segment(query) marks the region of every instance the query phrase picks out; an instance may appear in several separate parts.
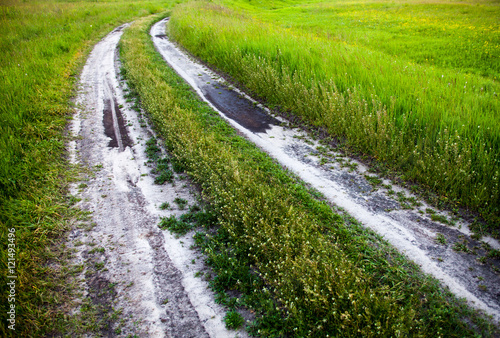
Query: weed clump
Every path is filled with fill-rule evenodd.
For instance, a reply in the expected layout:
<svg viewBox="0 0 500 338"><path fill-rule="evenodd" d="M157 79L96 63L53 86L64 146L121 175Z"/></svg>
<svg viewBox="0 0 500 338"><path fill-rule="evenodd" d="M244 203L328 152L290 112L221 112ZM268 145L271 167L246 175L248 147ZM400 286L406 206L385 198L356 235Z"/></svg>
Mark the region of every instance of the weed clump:
<svg viewBox="0 0 500 338"><path fill-rule="evenodd" d="M154 183L160 185L164 184L166 182L172 183L174 178L174 176L173 172L168 169L164 169L162 170L161 170L159 175L155 178Z"/></svg>
<svg viewBox="0 0 500 338"><path fill-rule="evenodd" d="M177 204L177 205L180 210L184 210L188 203L189 202L185 199L177 197L177 198L174 199L174 203Z"/></svg>
<svg viewBox="0 0 500 338"><path fill-rule="evenodd" d="M244 319L238 312L234 311L229 311L224 318L225 325L227 329L237 329L243 325L244 323Z"/></svg>
<svg viewBox="0 0 500 338"><path fill-rule="evenodd" d="M174 215L171 216L162 218L158 226L162 229L166 229L172 232L173 233L180 235L184 235L192 229L192 225L179 219Z"/></svg>

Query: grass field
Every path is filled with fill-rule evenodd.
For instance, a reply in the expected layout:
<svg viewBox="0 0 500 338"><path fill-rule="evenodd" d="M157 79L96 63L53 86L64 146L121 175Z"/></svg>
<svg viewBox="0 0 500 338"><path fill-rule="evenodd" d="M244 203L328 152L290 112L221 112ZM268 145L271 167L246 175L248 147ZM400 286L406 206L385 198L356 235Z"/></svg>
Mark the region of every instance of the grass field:
<svg viewBox="0 0 500 338"><path fill-rule="evenodd" d="M65 142L64 129L72 109L70 100L74 92L75 80L86 57L94 43L117 26L138 17L158 12L168 5L167 1L1 1L0 6L0 227L0 238L2 249L0 256L1 275L0 280L1 301L0 306L0 336L14 333L7 329L7 272L8 252L7 248L8 230L15 228L16 290L16 336L39 336L57 326L61 317L55 315L51 305L62 300L63 292L56 292L59 273L47 265L47 259L62 257L63 252L55 253L54 248L65 226L65 220L70 214L68 198L65 189L70 178L67 164L64 159Z"/></svg>
<svg viewBox="0 0 500 338"><path fill-rule="evenodd" d="M403 173L404 180L420 182L421 186L436 192L453 205L478 210L498 232L500 209L500 102L498 98L500 62L500 6L496 2L474 1L403 1L273 1L269 2L229 0L216 2L191 2L177 7L171 20L170 34L194 54L232 77L256 95L283 110L299 116L310 124L324 128L352 151L370 156Z"/></svg>
<svg viewBox="0 0 500 338"><path fill-rule="evenodd" d="M470 311L450 294L440 288L437 281L421 274L416 266L399 254L376 235L364 229L347 215L342 215L323 202L317 200L318 195L306 189L303 184L281 168L268 156L240 136L220 117L197 98L173 70L167 67L154 48L148 33L155 17L138 21L125 32L119 47L127 80L149 114L175 162L181 165L199 186L219 227L210 226L195 235L196 242L203 250L217 275L210 283L218 295L217 300L231 309L247 308L256 314L257 320L248 328L254 335L275 337L290 336L332 337L371 336L430 336L455 337L475 335L466 321L475 321L477 331L486 336L495 334L494 328Z"/></svg>

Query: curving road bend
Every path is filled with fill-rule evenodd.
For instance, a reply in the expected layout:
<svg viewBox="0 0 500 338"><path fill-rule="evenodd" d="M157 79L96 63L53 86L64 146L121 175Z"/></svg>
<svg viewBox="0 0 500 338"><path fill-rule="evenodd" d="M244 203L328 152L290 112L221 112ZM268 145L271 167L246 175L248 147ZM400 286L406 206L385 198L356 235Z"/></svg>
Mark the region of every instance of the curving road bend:
<svg viewBox="0 0 500 338"><path fill-rule="evenodd" d="M477 256L453 250L452 243L467 240L469 245L477 247L480 253L484 253L480 248L482 243L473 239L465 221L459 220L454 227L435 222L424 211L430 207L422 201L421 205L411 210L404 209L399 202L387 194L387 189L381 188L375 191L366 179L367 168L359 163L356 170L352 171L338 164L321 165L320 160L321 156L315 148L318 144L306 139L308 135L282 126L283 119L270 116L265 108L259 105L255 106L254 101L239 90L228 86L226 81L210 70L195 61L168 39L165 28L168 23L168 18L155 24L150 31L155 46L164 59L197 93L204 100L244 136L320 192L331 202L340 207L364 225L381 235L395 247L420 266L422 270L438 279L457 296L466 299L470 305L492 316L496 321L500 321L500 276L491 267L477 261ZM490 237L482 240L495 248L500 248L499 242ZM436 238L437 234L444 234L448 244L442 245L437 243ZM394 191L403 193L408 197L415 197L404 188L393 186ZM387 180L383 184L393 184Z"/></svg>

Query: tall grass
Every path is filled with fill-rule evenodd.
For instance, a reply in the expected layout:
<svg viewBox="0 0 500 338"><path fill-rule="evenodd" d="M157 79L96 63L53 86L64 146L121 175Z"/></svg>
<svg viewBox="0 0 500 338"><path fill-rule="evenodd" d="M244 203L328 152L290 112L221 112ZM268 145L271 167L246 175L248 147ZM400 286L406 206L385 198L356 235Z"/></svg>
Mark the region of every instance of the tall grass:
<svg viewBox="0 0 500 338"><path fill-rule="evenodd" d="M247 14L211 2L197 1L176 7L169 25L170 35L197 56L227 73L259 97L299 116L309 123L326 128L330 134L343 140L352 150L367 154L405 173L405 179L417 181L460 205L478 210L493 223L499 220L500 212L500 101L497 96L500 91L498 81L452 68L441 68L415 63L409 58L403 58L364 46L355 40L330 38L324 33L313 33L297 28L284 28L274 22L276 15L266 21L258 19L259 10ZM337 1L328 4L335 9Z"/></svg>
<svg viewBox="0 0 500 338"><path fill-rule="evenodd" d="M0 2L0 238L2 249L0 256L1 273L0 282L0 335L37 336L54 328L61 317L54 314L54 306L64 295L64 287L57 283L58 272L46 263L49 258L54 258L54 245L60 238L68 213L68 202L64 195L68 180L68 169L64 159L65 144L64 129L72 111L71 100L77 75L92 44L120 24L158 11L169 2L156 0L146 1L14 1ZM15 227L16 241L16 331L7 330L7 312L9 304L7 300L7 230Z"/></svg>
<svg viewBox="0 0 500 338"><path fill-rule="evenodd" d="M315 0L303 1L297 0L254 2L235 0L224 0L223 4L246 11L248 14L268 22L272 22L283 27L312 32L330 39L347 42L352 45L358 45L423 64L486 76L492 79L500 79L500 66L498 59L500 52L500 32L498 18L500 14L500 8L495 0L439 1L428 2L399 0L391 1L357 1Z"/></svg>
<svg viewBox="0 0 500 338"><path fill-rule="evenodd" d="M440 290L435 281L423 276L409 263L379 239L355 224L348 225L325 204L314 200L303 186L285 172L267 156L239 136L205 104L201 104L157 54L148 35L149 27L156 18L146 18L138 21L126 31L120 44L122 59L129 85L138 95L175 160L183 165L202 190L230 243L229 247L238 262L242 260L252 266L252 271L265 281L264 288L254 284L245 284L238 271L230 271L236 262L221 262L214 249L209 257L227 267L218 280L224 279L229 288L260 295L268 300L277 316L259 317L260 321L277 325L260 332L264 336L409 336L459 336L472 334L460 317L467 314L449 295Z"/></svg>

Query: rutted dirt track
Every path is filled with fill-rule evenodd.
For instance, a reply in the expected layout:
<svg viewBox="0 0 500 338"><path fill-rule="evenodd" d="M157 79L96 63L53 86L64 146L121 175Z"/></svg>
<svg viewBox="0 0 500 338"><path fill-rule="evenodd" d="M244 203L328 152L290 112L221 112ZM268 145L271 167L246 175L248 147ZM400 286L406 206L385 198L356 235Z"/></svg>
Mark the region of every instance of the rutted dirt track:
<svg viewBox="0 0 500 338"><path fill-rule="evenodd" d="M118 79L119 62L117 56L117 44L126 25L116 29L95 46L82 72L77 103L78 110L72 125L72 131L76 139L71 144L74 162L80 162L89 172L74 192L81 200L78 207L92 212L90 220L80 228L76 227L70 235L72 245L77 251L77 263L82 264L81 288L85 290L82 298L87 297L97 309L98 315L107 321L105 335L130 334L145 337L234 337L237 333L227 331L222 320L224 312L215 302L206 282L193 274L204 268L195 251L189 249L193 240L188 236L178 239L159 229L157 225L161 216L178 215L181 210L161 211L158 206L167 201L173 207L176 196L187 200L191 206L193 200L188 187L183 187L184 182L174 185L155 185L146 164L145 143L153 134L151 130L140 126L138 114L130 108L123 96L123 85Z"/></svg>
<svg viewBox="0 0 500 338"><path fill-rule="evenodd" d="M117 318L109 318L106 335L117 333L144 336L205 337L245 336L244 332L227 331L222 321L225 312L214 301L205 281L193 275L203 269L202 260L190 247L193 242L189 235L178 239L157 227L160 217L180 214L180 210L160 210L158 206L167 201L171 206L175 197L181 197L194 204L189 188L182 183L173 185L155 185L146 164L145 143L154 133L148 128L141 127L138 114L130 108L123 95L124 83L119 80L117 46L125 25L114 30L94 48L82 72L77 103L78 110L71 127L76 140L70 144L74 163L79 163L88 169L87 175L73 193L80 198L79 207L91 212L90 219L83 228L75 227L70 236L72 245L77 251L76 263L82 264L81 285L85 291L82 297L107 306L103 311L120 309ZM403 210L397 201L387 196L383 188L374 191L364 176L366 168L359 164L357 171L350 171L338 164L320 165L320 157L311 141L305 141L302 133L280 126L283 120L268 115L264 109L241 97L244 93L224 87L223 81L204 67L192 61L166 39L164 20L153 26L151 34L156 47L168 63L235 128L250 140L354 217L383 236L396 247L421 266L424 271L433 275L458 296L466 298L471 304L491 315L498 321L500 317L500 277L488 266L477 263L476 256L454 251L451 245L438 245L435 240L437 233L445 234L449 244L461 240L463 235L471 243L480 244L469 237L466 225L451 227L434 222L416 210ZM496 241L489 239L490 246L499 247ZM479 282L486 287L478 288ZM425 204L418 208L425 210Z"/></svg>
<svg viewBox="0 0 500 338"><path fill-rule="evenodd" d="M242 100L237 97L244 94L235 89L224 87L225 80L219 78L203 66L195 62L167 39L165 29L168 18L152 26L151 34L154 44L168 64L194 88L198 94L225 118L230 124L247 138L323 194L329 200L346 211L367 227L373 229L419 265L424 272L431 274L440 280L458 296L465 298L474 306L485 311L500 321L500 276L488 267L477 262L476 256L462 253L453 250L451 245L444 246L437 243L435 239L438 233L445 234L449 243L460 241L466 238L470 245L480 247L481 243L472 239L465 223L459 221L455 227L451 227L431 221L429 217L417 212L430 208L425 203L413 210L402 209L400 204L395 199L388 197L384 188L374 191L365 177L367 168L359 163L356 172L338 165L320 165L320 155L311 141L304 141L301 133L281 126L281 119L267 117L262 119L264 108L245 109L242 114L238 105L225 103L225 100ZM494 247L499 248L498 242L490 238L484 240ZM394 190L403 191L406 196L412 195L403 189L394 187ZM261 121L250 123L248 119ZM479 288L480 282L486 288Z"/></svg>

